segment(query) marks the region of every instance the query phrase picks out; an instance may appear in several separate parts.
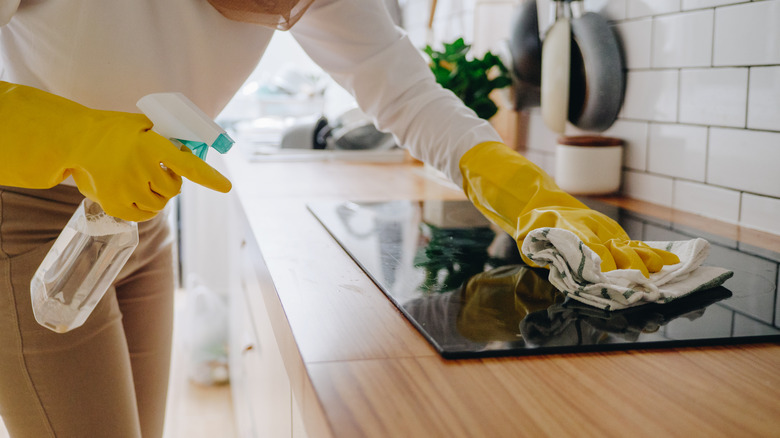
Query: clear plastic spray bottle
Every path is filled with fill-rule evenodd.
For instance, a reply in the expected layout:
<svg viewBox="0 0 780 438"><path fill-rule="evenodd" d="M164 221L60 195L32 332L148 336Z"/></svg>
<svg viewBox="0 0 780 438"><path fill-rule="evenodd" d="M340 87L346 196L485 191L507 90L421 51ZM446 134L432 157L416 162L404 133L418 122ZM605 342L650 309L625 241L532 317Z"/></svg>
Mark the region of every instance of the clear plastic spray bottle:
<svg viewBox="0 0 780 438"><path fill-rule="evenodd" d="M64 333L80 326L85 322L115 279L138 244L138 228L136 223L112 217L104 212L98 203L85 199L71 218L38 268L31 281L30 289L33 312L36 320L40 325L59 333ZM220 127L188 99L180 93L158 93L143 97L136 105L153 123L155 132L171 140L177 146L183 144L189 147L196 155L205 160L207 149L211 147L224 154L232 147L233 141Z"/></svg>
<svg viewBox="0 0 780 438"><path fill-rule="evenodd" d="M112 217L104 212L98 203L85 199L80 204L33 276L31 283L31 295L33 312L38 323L58 333L62 333L82 325L105 293L138 244L138 229L136 223Z"/></svg>

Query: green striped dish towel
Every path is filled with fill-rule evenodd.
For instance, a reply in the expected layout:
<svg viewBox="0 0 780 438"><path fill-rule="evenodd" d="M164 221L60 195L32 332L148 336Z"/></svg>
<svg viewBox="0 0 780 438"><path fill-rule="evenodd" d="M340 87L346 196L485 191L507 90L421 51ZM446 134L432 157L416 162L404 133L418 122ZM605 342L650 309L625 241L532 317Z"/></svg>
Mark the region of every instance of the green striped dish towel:
<svg viewBox="0 0 780 438"><path fill-rule="evenodd" d="M669 251L680 257L680 263L664 266L662 270L646 278L639 270L621 269L605 272L600 269L601 259L573 233L565 229L551 228L540 228L529 233L524 240L521 249L527 257L542 267L550 267L549 280L555 287L572 299L606 310L617 310L652 302L665 303L697 291L713 288L720 285L733 275L732 271L720 267L702 266L709 253L709 242L700 238L683 241L647 241L648 246Z"/></svg>

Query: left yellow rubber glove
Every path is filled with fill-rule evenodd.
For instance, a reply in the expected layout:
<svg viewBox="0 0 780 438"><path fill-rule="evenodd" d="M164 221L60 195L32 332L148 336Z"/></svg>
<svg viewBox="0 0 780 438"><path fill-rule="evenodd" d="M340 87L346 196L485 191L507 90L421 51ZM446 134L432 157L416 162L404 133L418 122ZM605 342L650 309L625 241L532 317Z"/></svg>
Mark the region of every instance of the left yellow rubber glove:
<svg viewBox="0 0 780 438"><path fill-rule="evenodd" d="M108 215L132 221L142 221L150 219L163 209L167 201L179 193L183 176L198 184L223 193L231 189L230 181L183 146L181 150L163 137L151 131L152 124L146 116L138 114L90 109L67 99L33 88L0 81L0 184L26 188L51 188L72 175L79 190L87 197L99 203Z"/></svg>
<svg viewBox="0 0 780 438"><path fill-rule="evenodd" d="M602 259L601 270L605 272L617 269L638 269L647 277L650 273L659 271L664 265L679 263L679 258L672 253L650 247L643 242L631 240L619 224L607 216L588 207L559 188L551 177L536 165L501 143L495 142L486 142L473 147L460 160L464 191L475 206L488 218L512 236L520 249L525 236L532 230L545 227L565 229L574 233ZM528 265L535 266L525 255L520 254Z"/></svg>

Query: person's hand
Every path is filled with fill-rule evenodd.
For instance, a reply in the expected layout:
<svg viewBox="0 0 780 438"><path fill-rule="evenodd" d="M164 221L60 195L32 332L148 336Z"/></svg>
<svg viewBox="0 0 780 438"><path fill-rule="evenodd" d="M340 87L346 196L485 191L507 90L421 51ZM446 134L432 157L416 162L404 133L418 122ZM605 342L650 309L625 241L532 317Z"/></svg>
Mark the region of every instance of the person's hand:
<svg viewBox="0 0 780 438"><path fill-rule="evenodd" d="M0 184L29 188L50 188L72 175L78 188L85 196L99 203L107 214L127 220L142 221L150 219L163 209L168 201L179 193L183 177L216 191L226 192L231 189L230 181L183 146L181 150L161 136L151 131L152 123L144 115L90 109L67 99L29 87L0 82L0 124L4 137L0 152L4 157L0 164Z"/></svg>
<svg viewBox="0 0 780 438"><path fill-rule="evenodd" d="M214 190L226 193L232 186L227 179L184 146L178 148L165 138L151 131L152 124L145 115L116 112L96 112L93 116L93 125L80 141L72 148L63 162L63 166L73 177L80 191L86 196L98 202L109 215L135 221L147 220L163 209L168 201L179 193L182 183L182 176L194 182Z"/></svg>
<svg viewBox="0 0 780 438"><path fill-rule="evenodd" d="M652 248L640 241L631 240L619 224L605 215L590 208L560 189L549 175L528 160L501 143L488 142L477 145L466 153L460 160L464 191L475 206L488 218L512 236L520 248L527 234L532 230L545 227L566 229L574 233L601 258L601 271L605 272L617 269L637 269L647 277L650 273L659 271L664 265L679 263L679 257L669 252ZM522 253L525 262L532 266L537 266Z"/></svg>

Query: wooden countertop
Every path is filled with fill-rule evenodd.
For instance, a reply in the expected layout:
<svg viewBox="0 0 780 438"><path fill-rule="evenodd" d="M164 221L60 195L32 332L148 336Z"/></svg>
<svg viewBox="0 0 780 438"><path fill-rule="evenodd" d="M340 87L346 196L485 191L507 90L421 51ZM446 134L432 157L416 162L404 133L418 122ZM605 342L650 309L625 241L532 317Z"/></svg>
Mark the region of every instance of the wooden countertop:
<svg viewBox="0 0 780 438"><path fill-rule="evenodd" d="M306 209L305 203L314 200L465 199L461 192L430 177L418 163L364 164L329 162L278 162L248 163L238 158L227 161L230 173L265 264L256 268L263 278L263 299L310 437L507 437L530 436L777 436L780 431L780 345L764 344L738 346L573 354L450 361L442 359ZM780 237L759 233L759 241L780 242ZM647 208L646 204L611 199L637 209ZM721 229L739 228L720 223ZM677 213L650 208L667 215Z"/></svg>

